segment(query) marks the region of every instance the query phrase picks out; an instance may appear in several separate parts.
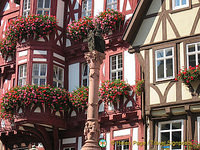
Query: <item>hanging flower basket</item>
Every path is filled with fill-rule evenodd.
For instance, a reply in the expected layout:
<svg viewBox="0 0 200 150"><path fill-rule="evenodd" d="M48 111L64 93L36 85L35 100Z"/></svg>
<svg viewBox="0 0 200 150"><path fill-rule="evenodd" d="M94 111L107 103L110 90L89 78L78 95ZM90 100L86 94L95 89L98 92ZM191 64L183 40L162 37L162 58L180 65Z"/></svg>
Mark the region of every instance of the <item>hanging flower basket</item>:
<svg viewBox="0 0 200 150"><path fill-rule="evenodd" d="M9 40L4 39L0 41L0 51L2 55L2 56L6 61L9 56L14 57L16 52L16 42L13 42Z"/></svg>
<svg viewBox="0 0 200 150"><path fill-rule="evenodd" d="M102 101L110 103L116 103L119 99L120 101L120 97L123 96L128 97L129 95L129 91L131 90L131 86L124 81L119 80L116 80L112 81L108 81L102 82L101 86L99 90L99 96Z"/></svg>
<svg viewBox="0 0 200 150"><path fill-rule="evenodd" d="M94 25L93 18L91 17L85 17L83 18L82 18L77 21L73 21L69 24L68 25L67 29L67 33L70 38L75 41L79 41L83 39L87 38L88 31L90 30L94 30Z"/></svg>
<svg viewBox="0 0 200 150"><path fill-rule="evenodd" d="M141 95L141 94L144 90L144 80L139 80L137 81L136 82L136 91L135 91L137 95Z"/></svg>
<svg viewBox="0 0 200 150"><path fill-rule="evenodd" d="M68 97L68 93L66 90L58 88L53 88L49 86L42 86L30 85L26 85L28 86L18 87L18 86L11 89L6 93L2 96L1 103L1 117L4 118L8 118L12 116L15 112L16 108L21 107L30 107L34 104L35 105L41 106L39 105L45 105L45 107L49 108L54 111L62 111L62 110L66 111L70 108L71 104L70 105Z"/></svg>
<svg viewBox="0 0 200 150"><path fill-rule="evenodd" d="M105 11L100 13L99 16L96 17L96 24L100 24L101 27L103 31L103 33L107 33L111 30L116 30L114 29L118 28L123 25L124 19L125 18L123 14L120 12L116 11L112 9L108 9Z"/></svg>
<svg viewBox="0 0 200 150"><path fill-rule="evenodd" d="M82 86L84 87L81 87L73 91L69 94L69 101L73 104L71 105L75 108L81 108L85 109L87 108L88 100L88 93L89 93L88 89L89 91L88 87Z"/></svg>

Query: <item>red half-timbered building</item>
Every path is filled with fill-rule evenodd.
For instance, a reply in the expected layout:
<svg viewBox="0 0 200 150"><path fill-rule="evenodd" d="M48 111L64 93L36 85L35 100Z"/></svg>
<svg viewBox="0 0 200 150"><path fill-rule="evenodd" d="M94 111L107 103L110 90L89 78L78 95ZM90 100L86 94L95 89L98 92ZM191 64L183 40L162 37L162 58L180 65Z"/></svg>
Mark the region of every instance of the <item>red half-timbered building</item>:
<svg viewBox="0 0 200 150"><path fill-rule="evenodd" d="M100 69L100 83L107 80L120 79L124 80L134 87L128 98L123 98L115 105L108 105L99 100L99 119L101 130L100 138L106 139L107 143L106 150L140 150L145 149L132 141L143 142L144 136L142 108L143 104L142 97L135 94L135 82L141 78L140 70L140 66L138 61L134 54L128 54L129 45L121 40L122 35L125 28L137 5L137 0L44 0L0 0L0 38L4 38L10 20L13 20L19 16L27 16L30 14L48 14L56 17L57 21L57 30L49 36L35 40L23 40L17 44L15 57L8 57L6 60L0 57L0 66L1 70L0 77L0 93L4 93L14 86L22 86L26 84L48 85L61 87L71 91L81 86L88 86L88 78L89 68L84 57L84 53L88 51L87 42L75 42L67 37L66 28L71 21L76 20L84 16L97 16L99 12L104 11L108 8L112 8L121 12L125 15L125 21L123 27L110 34L104 36L106 47L106 57ZM84 142L84 137L83 132L87 111L73 110L66 112L53 112L42 107L33 106L30 108L20 108L16 110L22 117L11 122L1 119L0 136L2 149L26 149L30 148L35 144L39 150L42 147L47 150L80 150ZM120 145L118 141L128 141L129 145ZM55 77L60 75L60 79Z"/></svg>

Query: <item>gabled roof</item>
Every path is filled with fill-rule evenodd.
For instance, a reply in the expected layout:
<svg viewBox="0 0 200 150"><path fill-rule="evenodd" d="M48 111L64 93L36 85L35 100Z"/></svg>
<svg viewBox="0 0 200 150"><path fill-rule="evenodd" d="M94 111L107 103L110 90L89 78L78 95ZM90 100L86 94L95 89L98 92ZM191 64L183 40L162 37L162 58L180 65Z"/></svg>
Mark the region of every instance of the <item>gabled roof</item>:
<svg viewBox="0 0 200 150"><path fill-rule="evenodd" d="M132 44L132 43L136 37L137 34L142 23L143 19L147 12L149 8L152 1L153 0L140 0L138 3L138 4L132 17L124 33L122 39L126 41L130 44Z"/></svg>

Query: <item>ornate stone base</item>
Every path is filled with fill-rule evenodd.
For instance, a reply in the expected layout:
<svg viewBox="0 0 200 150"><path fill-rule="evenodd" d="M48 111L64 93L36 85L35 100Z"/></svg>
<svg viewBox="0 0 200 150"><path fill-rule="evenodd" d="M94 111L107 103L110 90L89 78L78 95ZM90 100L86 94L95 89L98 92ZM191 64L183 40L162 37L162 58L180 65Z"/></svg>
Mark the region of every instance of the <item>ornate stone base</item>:
<svg viewBox="0 0 200 150"><path fill-rule="evenodd" d="M97 144L99 143L97 143L92 140L93 141L87 140L85 144L84 145L81 150L101 150L100 146Z"/></svg>

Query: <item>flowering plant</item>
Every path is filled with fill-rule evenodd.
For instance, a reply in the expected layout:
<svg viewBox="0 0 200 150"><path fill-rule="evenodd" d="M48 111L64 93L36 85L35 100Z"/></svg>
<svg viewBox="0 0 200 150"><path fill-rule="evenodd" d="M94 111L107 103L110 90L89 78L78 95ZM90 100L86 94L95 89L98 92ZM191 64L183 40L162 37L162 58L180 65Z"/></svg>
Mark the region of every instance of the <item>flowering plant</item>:
<svg viewBox="0 0 200 150"><path fill-rule="evenodd" d="M120 12L116 11L112 9L108 9L105 11L100 13L100 15L96 17L96 24L99 24L101 27L104 33L106 33L110 30L114 30L116 26L117 27L120 26L120 24L121 26L124 20L124 15Z"/></svg>
<svg viewBox="0 0 200 150"><path fill-rule="evenodd" d="M88 87L82 86L84 87L81 87L71 92L69 96L69 100L75 108L82 108L86 109L87 108L88 96L89 91L88 93Z"/></svg>
<svg viewBox="0 0 200 150"><path fill-rule="evenodd" d="M13 42L9 40L4 39L0 41L0 51L1 53L3 58L6 59L7 59L8 56L14 56L16 51L16 42Z"/></svg>
<svg viewBox="0 0 200 150"><path fill-rule="evenodd" d="M192 140L190 143L189 141L185 147L185 150L200 150L200 143L197 141Z"/></svg>
<svg viewBox="0 0 200 150"><path fill-rule="evenodd" d="M123 95L127 97L128 97L129 93L128 93L131 89L130 85L126 83L124 82L126 81L117 80L113 80L115 81L108 81L102 82L101 86L99 90L99 97L105 102L118 102L116 101L120 99L119 98Z"/></svg>
<svg viewBox="0 0 200 150"><path fill-rule="evenodd" d="M2 96L1 103L1 117L4 118L8 117L13 115L16 108L19 107L28 107L33 105L31 104L40 105L44 105L49 108L52 109L54 110L52 111L68 110L70 105L68 98L68 93L66 90L58 88L53 88L49 86L25 85L27 86L19 87L17 86L11 89L6 93Z"/></svg>
<svg viewBox="0 0 200 150"><path fill-rule="evenodd" d="M139 80L137 81L136 82L136 91L135 91L137 95L141 95L141 94L144 90L144 80Z"/></svg>
<svg viewBox="0 0 200 150"><path fill-rule="evenodd" d="M191 85L189 84L193 81L200 80L200 65L195 66L197 67L192 67L190 66L188 70L187 68L182 70L181 68L180 72L179 70L178 77L174 79L176 80L181 80L187 85Z"/></svg>
<svg viewBox="0 0 200 150"><path fill-rule="evenodd" d="M78 41L82 39L86 38L89 30L94 30L94 25L92 17L85 17L83 18L82 18L77 21L72 21L69 25L68 23L67 32L68 34L71 39L75 41Z"/></svg>

